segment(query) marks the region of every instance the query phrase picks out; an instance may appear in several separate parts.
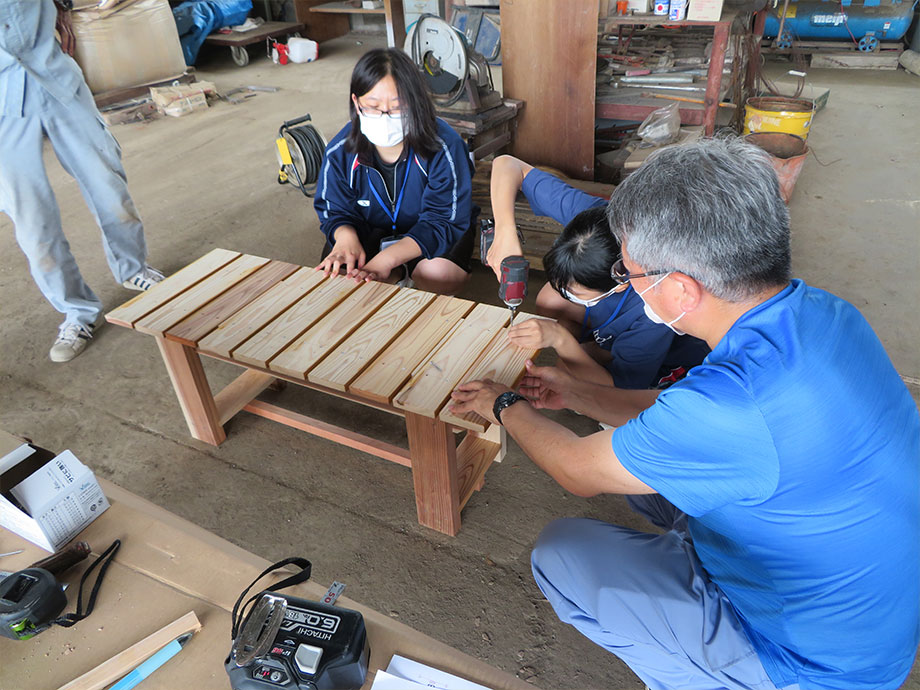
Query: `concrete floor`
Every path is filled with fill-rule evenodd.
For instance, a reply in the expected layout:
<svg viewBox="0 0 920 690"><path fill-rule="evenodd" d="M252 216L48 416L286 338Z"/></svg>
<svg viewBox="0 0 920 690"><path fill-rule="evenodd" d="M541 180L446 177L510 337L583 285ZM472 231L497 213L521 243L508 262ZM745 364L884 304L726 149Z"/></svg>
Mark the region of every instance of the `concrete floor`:
<svg viewBox="0 0 920 690"><path fill-rule="evenodd" d="M645 529L616 495L585 500L570 496L540 471L512 444L506 460L489 471L485 487L465 507L461 534L453 539L417 526L409 470L242 413L229 424L229 439L218 449L191 440L152 339L108 325L84 354L70 364L52 364L46 356L60 319L34 287L6 216L0 217L0 287L2 298L0 427L54 449L70 448L99 474L267 559L301 554L313 560L317 582L346 581L349 595L438 639L545 688L642 688L642 684L621 662L558 622L532 580L528 552L542 526L559 516L591 516ZM259 95L235 106L223 103L187 117L116 127L134 197L146 223L151 263L169 274L216 246L309 265L316 263L322 243L312 205L293 188L277 186L273 139L281 122L308 111L328 138L345 122L349 75L357 56L380 40L351 36L324 44L318 63L279 67L258 56L247 69L236 69L225 52L205 57L198 74L224 89L249 84L280 85L281 92ZM791 203L795 275L856 303L878 332L899 372L911 380L915 397L920 375L918 301L920 140L916 135L920 81L901 70L897 72L812 72L811 82L831 88L830 105L817 116L809 141L819 159L808 159ZM74 183L49 154L48 167L74 252L85 275L109 309L133 296L111 280L94 225ZM290 388L279 396L304 413L330 420L350 418L358 430L396 444L407 442L394 417ZM495 282L478 266L465 297L496 303ZM229 364L205 362L214 387L227 383L237 371ZM554 416L584 435L594 430L588 419L559 412ZM920 665L904 687L920 689Z"/></svg>

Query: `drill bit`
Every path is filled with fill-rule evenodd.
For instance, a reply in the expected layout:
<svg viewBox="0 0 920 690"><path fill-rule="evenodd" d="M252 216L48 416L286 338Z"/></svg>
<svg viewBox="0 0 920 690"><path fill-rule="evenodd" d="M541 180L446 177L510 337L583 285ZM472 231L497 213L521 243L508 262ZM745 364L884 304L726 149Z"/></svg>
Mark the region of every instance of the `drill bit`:
<svg viewBox="0 0 920 690"><path fill-rule="evenodd" d="M511 317L509 327L514 325L514 321L516 314L516 306L512 306L511 308L510 306L511 313Z"/></svg>

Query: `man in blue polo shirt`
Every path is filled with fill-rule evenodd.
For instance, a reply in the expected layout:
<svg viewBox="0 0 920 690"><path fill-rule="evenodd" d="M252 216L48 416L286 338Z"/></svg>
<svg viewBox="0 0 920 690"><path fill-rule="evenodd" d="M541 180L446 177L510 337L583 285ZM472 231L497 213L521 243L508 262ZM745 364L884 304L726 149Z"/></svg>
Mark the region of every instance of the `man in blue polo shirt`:
<svg viewBox="0 0 920 690"><path fill-rule="evenodd" d="M868 323L851 304L790 277L789 219L771 166L763 152L741 141L707 141L661 150L614 192L609 209L611 226L623 245L623 259L611 268L618 279L641 291L650 317L707 340L713 350L704 363L665 391L625 391L574 380L552 368L533 368L521 387L532 402L488 381L465 383L454 393L457 411L472 410L500 422L538 465L575 494L620 493L665 534L645 533L594 520L569 519L552 522L539 537L531 559L535 579L561 619L624 660L650 688L739 689L790 688L898 688L909 673L917 647L920 616L920 421L915 404ZM539 414L537 407L568 407L597 416L621 428L580 438Z"/></svg>

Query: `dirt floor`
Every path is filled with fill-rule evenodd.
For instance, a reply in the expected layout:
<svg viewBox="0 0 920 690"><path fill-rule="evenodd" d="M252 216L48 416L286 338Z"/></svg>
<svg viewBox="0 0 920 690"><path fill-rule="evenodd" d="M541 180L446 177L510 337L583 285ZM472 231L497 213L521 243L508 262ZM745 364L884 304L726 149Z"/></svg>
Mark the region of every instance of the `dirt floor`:
<svg viewBox="0 0 920 690"><path fill-rule="evenodd" d="M531 579L529 551L542 526L558 516L589 516L647 529L618 496L576 499L538 470L512 442L506 461L490 470L484 488L466 505L461 533L454 539L417 526L410 470L243 413L228 425L229 438L219 449L191 440L152 338L111 326L104 327L85 353L69 364L52 364L47 354L60 320L32 283L8 218L0 216L0 281L2 321L0 336L0 427L53 449L70 448L101 475L269 560L300 554L313 560L317 582L345 581L350 596L430 635L544 688L642 688L641 682L622 663L559 622ZM279 67L259 55L244 70L234 66L227 51L205 55L198 74L224 89L251 84L280 86L278 93L261 93L237 105L222 103L188 117L115 127L134 197L145 221L151 264L170 274L216 246L313 266L323 244L311 203L293 188L278 186L273 140L281 122L308 112L328 138L345 123L349 74L358 55L380 41L355 35L323 44L319 62ZM825 71L810 73L810 82L832 89L828 107L817 116L808 142L818 157L808 158L791 202L795 275L852 301L870 321L916 397L920 372L918 303L920 266L920 140L917 136L920 79L903 72ZM88 280L109 309L134 295L112 282L98 240L98 232L73 181L47 151L48 168L75 255ZM346 418L362 433L404 445L406 433L392 416L290 388L276 396L303 413L332 421ZM464 297L497 304L495 280L478 266ZM233 366L208 360L204 365L215 388L237 373ZM565 412L553 415L582 435L594 431L592 421ZM920 665L904 687L920 689Z"/></svg>

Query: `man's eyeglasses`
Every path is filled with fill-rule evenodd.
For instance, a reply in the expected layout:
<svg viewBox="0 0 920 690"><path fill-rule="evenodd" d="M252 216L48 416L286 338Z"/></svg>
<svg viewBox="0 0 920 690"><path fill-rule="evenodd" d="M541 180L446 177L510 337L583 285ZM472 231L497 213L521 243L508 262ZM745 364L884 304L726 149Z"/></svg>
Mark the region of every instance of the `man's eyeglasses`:
<svg viewBox="0 0 920 690"><path fill-rule="evenodd" d="M622 285L627 283L631 280L637 278L654 276L669 273L667 270L659 270L642 273L629 273L622 258L619 258L612 266L610 270L610 276L617 284Z"/></svg>
<svg viewBox="0 0 920 690"><path fill-rule="evenodd" d="M366 117L372 119L378 119L384 116L386 116L391 119L397 119L401 117L401 110L398 108L388 111L382 111L375 108L371 108L365 107L358 103L355 103L360 113Z"/></svg>

